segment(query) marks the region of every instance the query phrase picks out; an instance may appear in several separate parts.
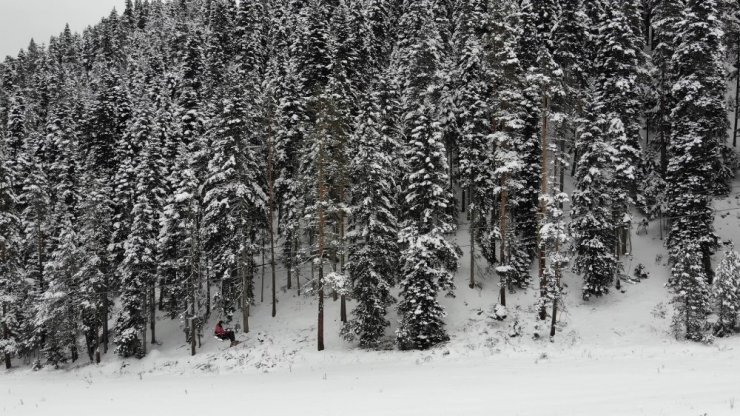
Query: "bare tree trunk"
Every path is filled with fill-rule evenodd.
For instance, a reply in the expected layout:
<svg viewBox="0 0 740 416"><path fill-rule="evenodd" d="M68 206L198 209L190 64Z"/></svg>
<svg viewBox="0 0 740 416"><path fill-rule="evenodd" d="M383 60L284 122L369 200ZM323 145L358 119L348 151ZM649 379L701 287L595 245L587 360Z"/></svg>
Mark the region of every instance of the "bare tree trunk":
<svg viewBox="0 0 740 416"><path fill-rule="evenodd" d="M736 69L737 71L735 75L736 80L735 87L735 101L734 118L733 141L733 147L737 147L738 118L740 108L740 40L739 38L737 44L738 48L736 62Z"/></svg>
<svg viewBox="0 0 740 416"><path fill-rule="evenodd" d="M206 303L205 318L207 321L210 317L211 307L211 288L210 271L209 260L206 258L205 271L206 296Z"/></svg>
<svg viewBox="0 0 740 416"><path fill-rule="evenodd" d="M550 329L550 337L554 337L556 333L557 311L558 313L557 302L558 304L557 299L554 299L552 303L552 313Z"/></svg>
<svg viewBox="0 0 740 416"><path fill-rule="evenodd" d="M336 244L332 244L333 248L329 250L332 262L332 270L335 274L338 270L338 255L337 251L338 251ZM333 287L331 295L335 303L339 299L338 294L335 287L334 289ZM339 235L339 223L335 223L334 235Z"/></svg>
<svg viewBox="0 0 740 416"><path fill-rule="evenodd" d="M323 266L325 239L325 219L324 204L325 200L324 169L324 146L323 139L320 138L318 183L318 192L319 196L318 213L319 218L318 229L318 248L319 263L318 280L318 322L317 326L318 334L318 351L324 351L324 309Z"/></svg>
<svg viewBox="0 0 740 416"><path fill-rule="evenodd" d="M578 138L576 135L576 140L573 147L573 154L572 158L571 175L573 177L575 177L577 168L579 154L578 156Z"/></svg>
<svg viewBox="0 0 740 416"><path fill-rule="evenodd" d="M274 220L274 210L275 212L274 201L275 197L274 192L273 163L272 147L271 132L268 135L268 175L269 197L269 202L268 223L270 238L271 258L270 262L271 266L272 288L272 317L276 317L276 305L277 301L276 294L276 274L275 251Z"/></svg>
<svg viewBox="0 0 740 416"><path fill-rule="evenodd" d="M100 344L101 344L100 340L100 336L97 328L96 327L95 332L95 361L98 365L101 361L101 357Z"/></svg>
<svg viewBox="0 0 740 416"><path fill-rule="evenodd" d="M707 284L711 286L714 282L714 271L712 267L711 260L711 250L707 244L702 244L701 246L702 260L704 269L707 279Z"/></svg>
<svg viewBox="0 0 740 416"><path fill-rule="evenodd" d="M145 356L147 353L147 326L145 321L143 326L141 335L142 337L141 342L142 356ZM143 295L144 304L142 310L144 311L148 311L149 305L148 306L150 286L148 282Z"/></svg>
<svg viewBox="0 0 740 416"><path fill-rule="evenodd" d="M2 326L3 334L3 339L7 341L10 337L9 329L7 325L4 321ZM11 368L11 359L10 355L7 351L4 354L4 358L6 370ZM2 308L3 318L7 313L7 307L4 302Z"/></svg>
<svg viewBox="0 0 740 416"><path fill-rule="evenodd" d="M104 287L100 294L102 302L102 309L100 312L101 316L100 317L102 325L102 335L103 353L107 353L108 349L109 337L109 328L108 323L109 307L110 307L108 298L107 293L109 290L108 274L105 274L103 279Z"/></svg>
<svg viewBox="0 0 740 416"><path fill-rule="evenodd" d="M296 281L297 287L297 293L300 297L301 292L300 275L300 270L296 267L295 274ZM296 239L293 243L294 245L293 250L294 248L294 252L298 252L298 242Z"/></svg>
<svg viewBox="0 0 740 416"><path fill-rule="evenodd" d="M560 176L559 184L553 183L552 190L552 194L556 195L556 189L562 192L563 188L562 177L562 173L565 167L561 167L561 163L560 159L561 155L559 151L560 148L556 146L555 150L554 161L553 182ZM556 328L558 305L558 298L554 297L552 301L552 311L550 331L550 338L554 337L556 332ZM556 284L559 289L560 264L556 264L555 270L557 283ZM555 253L559 252L559 242L556 238L555 247ZM560 143L561 147L563 143L561 139ZM560 207L562 210L562 205Z"/></svg>
<svg viewBox="0 0 740 416"><path fill-rule="evenodd" d="M266 268L265 261L265 250L264 245L266 238L265 239L265 234L263 233L262 243L261 258L261 293L260 302L263 303L264 301L264 293L265 273ZM288 267L289 272L290 274L290 267Z"/></svg>
<svg viewBox="0 0 740 416"><path fill-rule="evenodd" d="M193 315L190 319L190 329L189 327L190 332L191 354L193 357L196 353L196 333L195 322L195 318Z"/></svg>
<svg viewBox="0 0 740 416"><path fill-rule="evenodd" d="M346 218L343 211L340 215L340 232L339 234L342 250L340 254L340 272L342 276L344 276L345 270L345 222ZM341 322L346 323L347 321L347 317L346 294L342 292L340 299L340 316ZM344 188L340 191L341 201L342 205L344 201ZM346 279L345 282L346 285Z"/></svg>
<svg viewBox="0 0 740 416"><path fill-rule="evenodd" d="M502 190L500 200L499 225L501 237L500 252L500 262L502 267L508 266L508 258L506 254L507 246L506 238L507 232L507 223L506 219L508 199L508 175L504 175L501 180L502 184ZM499 293L501 306L506 306L506 291L508 282L511 278L511 273L507 270L502 276Z"/></svg>
<svg viewBox="0 0 740 416"><path fill-rule="evenodd" d="M469 288L474 290L475 286L475 234L476 230L475 217L475 212L472 208L470 211L470 243L471 247L470 254L470 275ZM472 186L470 192L472 196Z"/></svg>
<svg viewBox="0 0 740 416"><path fill-rule="evenodd" d="M196 325L197 319L196 312L197 314L196 301L196 284L198 283L196 275L197 273L197 266L196 257L197 245L192 243L192 246L190 255L189 274L189 286L190 292L189 296L190 306L190 331L191 351L191 355L195 355L196 351ZM195 234L194 230L190 231Z"/></svg>
<svg viewBox="0 0 740 416"><path fill-rule="evenodd" d="M168 282L165 280L164 279L163 284L160 285L160 290L158 302L158 308L161 312L164 308L164 301Z"/></svg>
<svg viewBox="0 0 740 416"><path fill-rule="evenodd" d="M151 340L151 344L156 344L156 293L155 295L156 287L156 281L154 281L149 292L149 302L148 307L149 305L150 320Z"/></svg>
<svg viewBox="0 0 740 416"><path fill-rule="evenodd" d="M560 144L559 158L560 158L559 162L561 165L559 172L559 190L562 194L564 191L564 187L565 173L566 167L564 163L566 156L565 141L561 139ZM560 207L561 211L564 208L561 202ZM575 140L575 134L574 137Z"/></svg>
<svg viewBox="0 0 740 416"><path fill-rule="evenodd" d="M241 255L242 259L240 270L242 285L242 318L243 332L248 334L250 330L249 325L250 304L248 290L247 291L249 280L248 276L253 273L252 266L253 262L250 255L248 259L246 254L246 252ZM242 269L246 267L246 272ZM248 266L244 265L248 264Z"/></svg>
<svg viewBox="0 0 740 416"><path fill-rule="evenodd" d="M541 139L541 150L542 154L541 161L541 185L540 196L546 195L548 190L548 159L547 155L548 149L548 133L549 111L549 99L547 95L544 95L543 100L542 126ZM545 251L541 244L538 231L538 237L537 239L539 247L539 268L540 290L540 295L543 300L547 294L547 284L544 273L546 264ZM542 222L546 217L546 202L541 198L539 203L540 207L540 217ZM546 319L546 309L543 301L539 312L539 317L542 321Z"/></svg>

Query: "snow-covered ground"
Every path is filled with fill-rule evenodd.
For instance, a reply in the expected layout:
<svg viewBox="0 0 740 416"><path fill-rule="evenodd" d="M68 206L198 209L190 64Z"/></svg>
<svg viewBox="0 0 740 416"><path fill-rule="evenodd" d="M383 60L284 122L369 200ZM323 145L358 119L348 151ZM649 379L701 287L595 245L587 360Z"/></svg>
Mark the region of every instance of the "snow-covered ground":
<svg viewBox="0 0 740 416"><path fill-rule="evenodd" d="M642 415L740 415L740 336L705 345L679 341L670 336L671 308L665 284L667 277L666 257L655 222L650 225L648 235L632 236L634 257L625 259L625 267L630 273L639 262L647 266L651 278L600 299L585 302L580 299L580 277L566 275L567 305L553 343L547 338L534 340L536 291L519 292L508 299L510 317L501 323L489 317L498 289L494 275L480 276L482 288L467 288L469 257L467 248L457 275L457 298L443 300L449 312L448 327L452 341L428 352L362 351L339 338L339 302L327 302L326 351L317 353L315 339L316 301L281 289L277 317L272 319L268 302L253 308L252 333L239 335L245 343L233 349L207 335L196 356L192 358L175 321L161 320L157 334L165 341L142 360L121 360L110 353L99 366L83 363L61 370L17 368L0 376L0 415L143 415L166 410L178 415L222 414L229 412L282 415ZM720 213L715 224L722 239L740 241L740 208L737 185L731 197L715 204ZM522 326L522 336L508 337L515 320ZM457 239L464 246L469 237L463 225ZM477 259L478 269L485 271L485 260Z"/></svg>

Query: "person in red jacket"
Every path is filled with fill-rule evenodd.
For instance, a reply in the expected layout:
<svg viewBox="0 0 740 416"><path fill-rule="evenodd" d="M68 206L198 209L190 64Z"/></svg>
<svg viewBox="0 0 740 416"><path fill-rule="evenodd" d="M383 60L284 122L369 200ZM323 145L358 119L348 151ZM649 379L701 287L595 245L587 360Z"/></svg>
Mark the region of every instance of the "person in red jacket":
<svg viewBox="0 0 740 416"><path fill-rule="evenodd" d="M231 341L230 347L239 344L235 339L235 333L231 330L227 330L223 328L223 321L219 321L216 326L214 331L216 336L220 339L225 340L227 339Z"/></svg>

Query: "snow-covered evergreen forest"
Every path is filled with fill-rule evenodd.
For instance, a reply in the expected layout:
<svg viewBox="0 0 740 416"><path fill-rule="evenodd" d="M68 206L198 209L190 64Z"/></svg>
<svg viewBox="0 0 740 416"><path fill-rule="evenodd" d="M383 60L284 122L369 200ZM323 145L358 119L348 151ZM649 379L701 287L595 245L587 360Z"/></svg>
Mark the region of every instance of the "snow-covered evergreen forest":
<svg viewBox="0 0 740 416"><path fill-rule="evenodd" d="M281 298L300 296L313 300L301 313L315 317L310 342L321 351L329 337L363 349L427 350L447 341L445 297L496 285L485 297L493 319L506 321L514 308L533 308L537 337L558 340L566 289L588 302L621 295L620 288L648 277L630 261L635 233L648 226L668 249L666 280L672 306L673 336L701 342L736 334L740 309L740 256L714 232L715 199L734 196L740 57L740 1L725 0L127 0L126 7L78 34L66 29L47 43L36 43L0 63L0 353L6 366L58 367L78 360L104 362L112 355L144 358L153 345L188 342L188 354L197 354L216 319L247 332L270 333L270 321L249 322L257 309L281 316ZM165 320L177 323L181 332L163 338L158 330ZM580 286L563 286L565 273L578 273ZM337 331L325 331L327 319L342 320ZM337 317L325 314L326 303L339 304ZM450 238L462 230L468 241Z"/></svg>

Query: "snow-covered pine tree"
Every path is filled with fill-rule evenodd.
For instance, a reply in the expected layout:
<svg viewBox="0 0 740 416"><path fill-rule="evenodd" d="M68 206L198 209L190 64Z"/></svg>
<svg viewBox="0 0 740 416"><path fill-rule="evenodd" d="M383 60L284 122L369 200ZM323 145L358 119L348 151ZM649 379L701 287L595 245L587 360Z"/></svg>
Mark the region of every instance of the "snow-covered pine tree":
<svg viewBox="0 0 740 416"><path fill-rule="evenodd" d="M672 60L672 65L676 73L676 82L672 89L672 100L674 104L672 111L671 139L668 150L669 162L667 174L668 190L668 216L672 218L667 244L674 256L689 243L698 244L704 267L703 275L711 281L713 273L711 265L711 255L717 244L717 238L713 230L714 215L711 205L713 194L718 190L709 185L726 181L717 175L723 170L720 149L726 139L728 122L725 104L725 84L721 42L716 0L689 0L679 25L677 48Z"/></svg>
<svg viewBox="0 0 740 416"><path fill-rule="evenodd" d="M475 249L478 228L485 228L486 223L494 209L494 182L491 169L493 162L493 143L489 135L491 131L491 112L489 98L492 92L490 86L488 64L480 35L485 31L488 20L487 10L483 1L471 1L459 8L456 13L456 29L452 39L456 53L454 67L452 71L454 118L458 137L457 142L459 170L458 171L460 187L468 193L471 242L471 271L469 287L474 288L476 284L474 273Z"/></svg>
<svg viewBox="0 0 740 416"><path fill-rule="evenodd" d="M726 91L723 37L721 23L718 13L718 0L712 0L703 2L688 1L680 23L678 23L677 44L673 59L677 80L673 88L675 106L671 115L675 123L690 123L689 120L677 121L687 113L681 113L679 109L685 104L690 104L684 111L692 111L691 114L703 114L696 132L719 156L714 159L710 168L714 171L713 182L705 182L704 185L711 183L714 195L727 195L730 190L730 183L735 174L734 167L723 157L727 139L728 125L726 103L724 99ZM681 98L687 99L689 82L697 82L702 86L701 91L704 98L693 103L680 103ZM711 276L712 272L709 268L706 275Z"/></svg>
<svg viewBox="0 0 740 416"><path fill-rule="evenodd" d="M177 150L175 155L174 166L166 180L169 191L165 201L159 237L159 251L162 256L162 267L165 277L164 283L168 288L165 301L167 311L173 319L188 310L188 318L195 319L201 312L198 303L201 288L201 242L200 238L201 200L201 181L207 170L207 157L204 133L205 120L203 106L199 92L203 83L200 76L201 60L201 47L198 33L188 39L186 56L182 66L183 86L175 114L176 129L173 135L173 144Z"/></svg>
<svg viewBox="0 0 740 416"><path fill-rule="evenodd" d="M403 14L399 23L399 39L393 54L392 65L402 86L401 107L405 140L403 155L405 172L401 198L404 214L401 237L405 247L401 256L400 299L398 309L401 319L396 334L398 344L401 349L426 349L448 339L443 320L446 313L436 298L441 290L451 294L454 287L451 272L457 268L458 249L445 239L445 234L454 230L454 222L449 209L451 195L449 187L448 163L441 124L435 121L435 105L440 96L440 81L439 76L444 54L443 40L436 23L433 0L423 0L404 3Z"/></svg>
<svg viewBox="0 0 740 416"><path fill-rule="evenodd" d="M351 242L348 267L353 297L358 304L352 312L353 318L343 327L343 333L347 339L358 339L360 347L367 348L376 347L390 324L386 317L386 309L394 301L389 290L397 282L399 262L397 203L397 168L393 160L393 154L398 151L399 145L396 138L382 128L390 115L380 105L383 99L380 92L375 92L363 103L363 107L357 119L353 139L356 143L356 149L350 165L351 177L359 178L350 190L352 213L348 237ZM379 90L386 84L380 80Z"/></svg>
<svg viewBox="0 0 740 416"><path fill-rule="evenodd" d="M327 148L329 157L327 165L327 180L334 207L326 212L335 219L337 239L332 243L334 280L340 284L333 293L334 301L340 294L340 318L342 322L347 322L346 298L347 288L340 286L348 281L345 266L347 253L346 244L346 235L347 219L349 212L348 195L350 179L349 166L353 148L350 138L353 125L353 118L359 106L358 97L365 88L369 80L360 58L363 54L362 34L365 29L363 18L359 16L357 7L341 2L333 9L334 16L331 22L333 32L330 37L328 46L332 64L324 95L331 98L334 102L335 112L332 116L332 131L328 137ZM357 26L353 31L348 25ZM350 35L355 30L358 34Z"/></svg>
<svg viewBox="0 0 740 416"><path fill-rule="evenodd" d="M79 153L71 122L65 103L60 103L49 109L46 127L47 134L41 148L45 162L43 167L49 172L50 182L50 242L51 252L48 260L44 265L44 273L47 285L41 293L39 301L35 306L35 324L43 333L43 342L42 351L48 364L58 366L70 357L74 362L78 357L77 339L79 330L80 309L78 300L73 299L79 282L78 272L82 258L82 251L79 243L77 219L78 215L79 189L77 174L80 170L76 160ZM62 89L55 89L59 94Z"/></svg>
<svg viewBox="0 0 740 416"><path fill-rule="evenodd" d="M529 145L540 145L538 141L527 141L527 134L538 123L532 119L530 123L523 122L529 117L538 117L538 104L533 100L525 99L525 77L517 55L516 6L513 2L500 2L489 10L491 30L485 41L492 90L493 126L495 145L494 161L496 168L494 178L499 191L499 218L492 219L481 239L483 254L491 264L496 262L495 241L501 238L501 267L511 266L506 275L502 275L500 301L504 305L506 289L512 290L515 286L523 288L528 286L531 279L529 274L533 253L532 239L519 240L518 235L525 235L531 224L518 222L521 210L518 202L524 202L525 206L534 207L529 201L531 188L526 183L532 172L525 171L527 167L538 170L540 165L526 164L524 158L532 154Z"/></svg>
<svg viewBox="0 0 740 416"><path fill-rule="evenodd" d="M554 51L555 45L553 41L553 32L560 17L560 2L556 0L524 0L520 2L518 19L521 25L519 28L520 32L518 54L523 68L527 70L531 67L536 67L538 58L537 56L539 47L545 47L551 55Z"/></svg>
<svg viewBox="0 0 740 416"><path fill-rule="evenodd" d="M302 196L303 213L302 217L306 223L306 227L313 236L315 246L310 247L309 256L317 272L315 279L310 282L310 293L316 293L318 301L317 346L319 351L324 350L324 298L327 288L325 273L326 258L331 256L330 244L333 240L335 227L327 212L337 209L330 196L328 166L332 156L329 152L329 145L337 132L335 128L343 129L337 118L338 111L336 102L331 94L321 94L316 101L317 118L315 126L309 135L300 154L300 182L307 191Z"/></svg>
<svg viewBox="0 0 740 416"><path fill-rule="evenodd" d="M685 0L676 0L674 1L658 1L654 8L653 26L654 34L652 57L652 61L655 68L653 85L656 91L656 97L657 101L652 123L657 131L657 140L654 145L658 148L660 159L660 168L661 176L665 177L668 166L668 146L671 136L671 126L672 122L671 113L674 104L672 100L672 88L676 79L675 69L672 64L672 59L676 49L678 32L682 13L685 6Z"/></svg>
<svg viewBox="0 0 740 416"><path fill-rule="evenodd" d="M18 172L20 169L21 154L27 134L26 124L26 110L25 99L23 95L19 94L15 96L10 96L8 105L7 122L4 126L5 134L4 138L7 161L7 167L12 171ZM15 192L19 194L20 188L20 184L16 184Z"/></svg>
<svg viewBox="0 0 740 416"><path fill-rule="evenodd" d="M210 175L205 183L203 222L204 247L210 256L216 278L222 282L221 313L229 322L240 303L243 310L245 332L249 328L247 320L249 307L253 301L253 277L255 270L254 257L257 253L256 231L264 226L267 199L260 166L257 162L257 153L250 143L250 134L255 128L250 109L237 91L232 91L232 98L224 99L222 110L217 117L212 145L213 156L209 164Z"/></svg>
<svg viewBox="0 0 740 416"><path fill-rule="evenodd" d="M543 196L547 209L547 215L540 229L539 244L546 254L547 264L544 274L546 283L546 296L539 298L540 307L551 306L551 314L550 337L555 337L558 311L562 309L562 272L569 263L569 259L566 252L569 239L563 211L560 207L569 202L568 195L559 191L559 187L553 185L557 182L553 180L550 194ZM559 174L555 169L553 174Z"/></svg>
<svg viewBox="0 0 740 416"><path fill-rule="evenodd" d="M517 149L522 155L523 166L520 172L524 185L522 189L513 195L512 202L518 207L515 220L521 232L522 242L527 252L534 254L537 246L538 226L537 218L543 218L544 212L540 206L540 197L543 181L543 164L544 156L542 142L550 136L551 130L543 133L543 129L550 119L549 111L553 96L549 90L552 86L555 63L552 58L552 43L551 32L555 23L557 7L550 1L525 1L521 3L517 16L519 37L516 52L523 73L522 78L522 138Z"/></svg>
<svg viewBox="0 0 740 416"><path fill-rule="evenodd" d="M206 72L206 77L207 91L213 94L222 91L220 87L224 84L224 78L227 74L228 67L234 59L236 46L240 44L234 37L236 5L233 1L219 0L212 0L210 4L207 26L208 30L204 54L204 65Z"/></svg>
<svg viewBox="0 0 740 416"><path fill-rule="evenodd" d="M706 331L707 327L707 317L711 311L710 290L702 263L702 248L695 241L687 241L672 249L672 256L674 263L672 269L672 274L667 284L674 296L671 302L674 306L676 312L673 318L673 332L677 336L684 332L686 339L694 341L707 341Z"/></svg>
<svg viewBox="0 0 740 416"><path fill-rule="evenodd" d="M283 261L288 271L288 279L292 281L292 276L299 252L300 244L300 220L302 208L301 201L301 184L298 175L298 154L306 139L307 134L306 129L307 118L306 101L300 98L300 83L295 62L290 61L282 76L281 60L273 58L270 62L268 73L268 79L272 80L268 88L275 93L275 111L267 121L269 138L268 168L271 172L275 197L274 205L279 206L279 233L283 239Z"/></svg>
<svg viewBox="0 0 740 416"><path fill-rule="evenodd" d="M393 44L394 35L393 31L394 3L401 3L391 0L365 0L363 3L363 11L371 37L366 47L371 57L370 62L376 66L375 71L379 72L388 66Z"/></svg>
<svg viewBox="0 0 740 416"><path fill-rule="evenodd" d="M623 225L625 221L629 222L630 207L634 202L633 198L637 190L639 168L641 164L640 143L640 118L642 110L638 81L642 53L630 28L630 22L617 2L612 2L606 11L599 33L595 70L598 100L602 103L604 112L611 117L612 113L620 119L624 134L620 134L613 129L619 126L610 121L610 131L614 133L607 136L615 141L608 143L617 151L612 157L616 167L615 174L610 184L613 208L613 221L621 237L613 242L617 244L616 249L619 254L625 254L628 228Z"/></svg>
<svg viewBox="0 0 740 416"><path fill-rule="evenodd" d="M301 96L305 99L315 98L323 92L323 88L326 86L331 69L331 54L329 47L331 30L329 26L331 14L331 0L307 0L305 7L301 8L296 24L296 40L291 46L291 57L296 60L301 86ZM315 112L309 108L309 114L315 117Z"/></svg>
<svg viewBox="0 0 740 416"><path fill-rule="evenodd" d="M41 349L47 364L57 367L69 359L75 361L78 357L77 338L80 332L80 317L81 307L75 295L80 282L78 272L82 259L77 234L74 228L72 215L67 213L59 219L62 223L58 225L59 233L53 240L54 248L49 259L45 264L45 274L47 285L35 308L35 325L43 331L43 345Z"/></svg>
<svg viewBox="0 0 740 416"><path fill-rule="evenodd" d="M78 272L79 291L81 310L81 329L85 337L87 352L91 361L99 362L101 345L103 352L107 352L109 339L109 331L108 324L113 302L112 287L118 287L118 282L114 282L110 272L109 231L112 227L113 211L107 198L110 193L104 182L91 181L87 186L80 203L80 218L79 243L82 254Z"/></svg>
<svg viewBox="0 0 740 416"><path fill-rule="evenodd" d="M582 116L584 109L589 77L589 36L588 17L585 13L582 0L566 0L561 2L561 12L559 22L553 30L553 40L554 46L553 59L562 72L562 83L563 93L554 103L554 108L564 116L556 125L557 135L560 139L555 145L558 149L558 166L563 165L558 178L554 178L559 185L560 191L564 189L565 176L567 169L563 166L568 165L567 146L570 142L573 155L571 162L573 168L571 172L574 176L577 159L577 146L582 126Z"/></svg>
<svg viewBox="0 0 740 416"><path fill-rule="evenodd" d="M370 80L379 74L380 64L369 60L369 58L382 59L382 56L374 57L370 54L371 47L376 42L363 14L362 3L358 1L339 0L332 12L332 16L330 21L332 58L335 73L336 67L340 66L349 87L357 93L364 93L370 85ZM348 96L351 105L349 109L352 116L357 115L359 104Z"/></svg>
<svg viewBox="0 0 740 416"><path fill-rule="evenodd" d="M718 321L715 327L715 335L724 336L731 334L735 331L740 313L740 255L735 251L733 247L728 250L716 270L716 278L712 290L712 294L717 306Z"/></svg>
<svg viewBox="0 0 740 416"><path fill-rule="evenodd" d="M264 73L268 59L268 53L267 46L269 32L272 28L268 23L268 10L265 10L265 4L260 1L240 1L235 24L234 32L236 56L240 70L245 74L251 74ZM272 6L276 9L281 7Z"/></svg>
<svg viewBox="0 0 740 416"><path fill-rule="evenodd" d="M145 137L146 141L136 168L136 198L131 215L133 219L130 233L124 245L124 257L121 267L121 312L116 321L116 352L125 357L136 356L140 357L146 354L146 323L151 318L150 312L154 299L153 292L156 284L158 260L157 238L159 230L159 212L158 207L162 194L157 163L156 142L150 137Z"/></svg>
<svg viewBox="0 0 740 416"><path fill-rule="evenodd" d="M575 189L572 195L571 228L576 256L574 263L574 270L584 276L583 298L588 299L592 296L601 296L609 292L609 286L613 281L618 270L618 264L614 254L614 238L611 207L612 197L608 187L611 175L613 157L616 152L606 138L612 123L622 123L617 120L610 121L602 113L604 108L598 101L598 95L590 93L590 102L585 112L586 122L582 136L578 143L578 167L575 179Z"/></svg>
<svg viewBox="0 0 740 416"><path fill-rule="evenodd" d="M568 92L567 96L571 96L573 100L569 100L568 105L571 109L568 113L574 113L578 106L578 98L582 99L588 76L588 69L586 49L586 44L588 36L588 18L583 8L583 0L562 0L561 5L561 12L559 20L552 34L554 47L553 58L563 72L563 82Z"/></svg>
<svg viewBox="0 0 740 416"><path fill-rule="evenodd" d="M399 311L401 316L400 325L396 333L400 349L426 349L449 339L444 327L445 311L437 299L440 291L451 295L454 289L453 274L456 269L459 255L457 247L446 240L445 235L454 229L454 222L448 212L449 196L446 191L449 180L447 176L447 162L443 139L438 123L434 122L430 102L422 102L416 112L408 113L406 119L411 132L404 152L408 171L404 178L405 191L403 198L406 215L401 235L402 240L406 246L402 254Z"/></svg>
<svg viewBox="0 0 740 416"><path fill-rule="evenodd" d="M23 231L22 239L23 243L24 271L23 278L32 283L29 295L26 299L30 313L47 286L47 280L45 274L45 265L50 253L49 241L53 232L50 223L52 209L50 193L50 181L38 151L40 139L37 134L32 134L25 140L23 150L20 157L22 192L18 195ZM25 350L35 350L41 347L43 336L43 329L30 320L23 329Z"/></svg>
<svg viewBox="0 0 740 416"><path fill-rule="evenodd" d="M133 188L130 183L132 167L131 161L136 157L131 142L123 139L126 125L132 115L124 82L113 64L103 68L97 68L101 72L94 101L86 109L80 139L80 150L85 156L85 170L90 173L90 178L103 180L115 184L108 189L112 192L108 197L115 210L115 217L111 231L112 247L112 261L115 266L121 263L123 254L123 244L127 236L133 199Z"/></svg>
<svg viewBox="0 0 740 416"><path fill-rule="evenodd" d="M24 299L27 289L22 278L23 274L22 241L21 219L17 212L18 206L18 201L14 191L14 185L16 181L15 172L11 170L4 143L0 141L0 352L7 368L11 368L11 359L19 353L21 340L19 331L21 322L23 318Z"/></svg>

